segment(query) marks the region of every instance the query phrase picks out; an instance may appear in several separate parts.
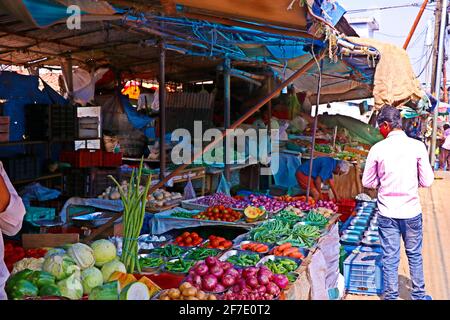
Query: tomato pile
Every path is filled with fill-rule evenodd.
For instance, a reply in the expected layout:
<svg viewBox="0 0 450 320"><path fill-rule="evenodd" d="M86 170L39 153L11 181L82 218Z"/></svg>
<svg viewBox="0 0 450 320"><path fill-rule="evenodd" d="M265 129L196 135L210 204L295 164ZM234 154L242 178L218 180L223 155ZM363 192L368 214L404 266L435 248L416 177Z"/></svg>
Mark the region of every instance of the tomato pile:
<svg viewBox="0 0 450 320"><path fill-rule="evenodd" d="M223 221L230 222L234 222L239 220L242 218L242 214L230 208L228 208L222 205L218 205L218 206L209 207L207 210L199 214L192 216L197 219L208 220Z"/></svg>
<svg viewBox="0 0 450 320"><path fill-rule="evenodd" d="M20 246L10 243L6 243L4 249L4 260L7 267L10 272L13 268L14 264L24 258L40 258L45 256L47 250L38 248L36 249L28 249L26 250Z"/></svg>
<svg viewBox="0 0 450 320"><path fill-rule="evenodd" d="M214 235L210 235L208 238L208 240L209 240L205 246L206 248L210 248L224 250L229 249L232 245L232 241L226 239L222 237L219 237Z"/></svg>
<svg viewBox="0 0 450 320"><path fill-rule="evenodd" d="M175 239L175 243L180 246L196 246L203 242L203 238L201 238L196 232L188 233L190 232L185 232L180 236L179 236Z"/></svg>

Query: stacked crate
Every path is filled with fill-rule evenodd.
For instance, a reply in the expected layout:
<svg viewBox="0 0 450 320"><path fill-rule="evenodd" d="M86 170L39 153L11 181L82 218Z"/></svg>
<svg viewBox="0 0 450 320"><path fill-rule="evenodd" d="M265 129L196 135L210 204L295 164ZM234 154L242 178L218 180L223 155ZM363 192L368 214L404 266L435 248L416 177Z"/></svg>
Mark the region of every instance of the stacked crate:
<svg viewBox="0 0 450 320"><path fill-rule="evenodd" d="M12 158L6 158L1 160L7 173L11 181L29 180L37 178L41 175L41 169L39 161L40 160L33 156L24 155L26 156L19 156Z"/></svg>
<svg viewBox="0 0 450 320"><path fill-rule="evenodd" d="M54 105L50 105L51 115L51 135L53 139L58 140L69 141L73 140L77 137L76 126L77 119L76 114L76 108L71 105L66 106Z"/></svg>
<svg viewBox="0 0 450 320"><path fill-rule="evenodd" d="M25 106L25 133L29 140L45 140L49 139L50 135L50 124L49 105L45 104L29 104Z"/></svg>
<svg viewBox="0 0 450 320"><path fill-rule="evenodd" d="M72 169L65 170L63 174L63 195L81 197L96 197L101 194L107 188L114 185L113 181L108 176L110 175L120 180L120 169L81 168L70 168Z"/></svg>

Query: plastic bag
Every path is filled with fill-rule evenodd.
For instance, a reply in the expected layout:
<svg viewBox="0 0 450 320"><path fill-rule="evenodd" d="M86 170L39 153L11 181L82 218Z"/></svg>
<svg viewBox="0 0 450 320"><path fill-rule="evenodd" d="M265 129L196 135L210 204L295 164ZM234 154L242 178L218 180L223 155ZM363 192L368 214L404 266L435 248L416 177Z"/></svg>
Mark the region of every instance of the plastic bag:
<svg viewBox="0 0 450 320"><path fill-rule="evenodd" d="M223 193L229 196L231 196L230 190L231 188L230 184L226 179L223 173L221 176L221 178L218 187L216 191L216 193Z"/></svg>
<svg viewBox="0 0 450 320"><path fill-rule="evenodd" d="M297 116L292 120L290 124L291 130L292 131L296 133L301 133L307 128L308 124L308 122L303 118L299 116Z"/></svg>
<svg viewBox="0 0 450 320"><path fill-rule="evenodd" d="M159 111L159 89L158 89L154 92L153 96L153 100L151 104L151 109L155 112Z"/></svg>
<svg viewBox="0 0 450 320"><path fill-rule="evenodd" d="M279 139L282 141L287 141L288 139L288 135L286 131L289 126L289 122L282 122L282 123L279 129Z"/></svg>
<svg viewBox="0 0 450 320"><path fill-rule="evenodd" d="M186 185L184 189L184 199L187 200L196 198L196 194L192 184L191 179L189 179L187 184Z"/></svg>

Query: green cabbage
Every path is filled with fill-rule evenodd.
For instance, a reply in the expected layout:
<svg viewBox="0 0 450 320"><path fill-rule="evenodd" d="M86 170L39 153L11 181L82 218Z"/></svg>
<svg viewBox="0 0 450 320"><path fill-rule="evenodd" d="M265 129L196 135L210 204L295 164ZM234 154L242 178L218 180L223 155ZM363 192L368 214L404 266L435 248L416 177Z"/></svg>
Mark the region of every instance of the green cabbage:
<svg viewBox="0 0 450 320"><path fill-rule="evenodd" d="M67 252L70 257L74 260L79 267L83 270L94 266L95 262L95 259L93 254L93 250L88 246L82 243L77 243L75 244L74 244L69 248Z"/></svg>
<svg viewBox="0 0 450 320"><path fill-rule="evenodd" d="M45 259L43 265L43 271L49 272L50 274L54 275L57 280L61 280L66 278L75 273L78 278L80 277L80 269L75 262L70 256L66 255L61 256L59 255L53 255L55 256L50 256Z"/></svg>
<svg viewBox="0 0 450 320"><path fill-rule="evenodd" d="M81 273L81 280L84 294L90 294L93 288L103 285L103 277L102 272L98 269L94 267L93 267L85 269Z"/></svg>
<svg viewBox="0 0 450 320"><path fill-rule="evenodd" d="M107 240L103 239L95 241L91 246L93 250L95 261L95 266L100 267L116 258L116 249L115 245L111 242Z"/></svg>
<svg viewBox="0 0 450 320"><path fill-rule="evenodd" d="M49 250L48 250L44 257L45 258L47 258L53 256L58 255L62 256L66 254L66 251L64 249L60 248L53 248Z"/></svg>
<svg viewBox="0 0 450 320"><path fill-rule="evenodd" d="M10 299L19 300L24 298L28 296L36 297L38 294L38 289L34 284L29 281L24 279L21 279L14 283L14 284L8 293L8 295Z"/></svg>
<svg viewBox="0 0 450 320"><path fill-rule="evenodd" d="M40 297L51 296L61 296L61 292L59 288L56 284L52 284L50 285L46 285L40 288L39 291L39 295Z"/></svg>
<svg viewBox="0 0 450 320"><path fill-rule="evenodd" d="M72 274L72 275L65 279L58 282L57 285L61 292L62 296L66 297L73 300L77 300L82 298L83 294L83 288L82 284L76 274Z"/></svg>
<svg viewBox="0 0 450 320"><path fill-rule="evenodd" d="M104 282L107 282L110 277L113 273L117 271L125 273L127 273L125 265L121 262L115 259L103 265L101 272L102 273Z"/></svg>

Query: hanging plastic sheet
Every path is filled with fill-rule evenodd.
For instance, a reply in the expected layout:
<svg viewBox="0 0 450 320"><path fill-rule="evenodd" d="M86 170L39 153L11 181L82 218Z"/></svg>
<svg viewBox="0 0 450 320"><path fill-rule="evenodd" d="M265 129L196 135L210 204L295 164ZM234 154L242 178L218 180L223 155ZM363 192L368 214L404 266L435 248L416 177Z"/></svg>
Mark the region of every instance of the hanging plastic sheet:
<svg viewBox="0 0 450 320"><path fill-rule="evenodd" d="M229 196L231 195L230 191L231 187L230 183L227 181L223 173L221 175L220 181L218 187L216 191L216 193L223 193Z"/></svg>
<svg viewBox="0 0 450 320"><path fill-rule="evenodd" d="M301 160L297 155L284 153L273 153L271 160L271 167L275 182L277 186L288 188L293 187L299 186L295 177L295 173L297 169L301 164ZM274 165L277 160L278 162L278 166Z"/></svg>
<svg viewBox="0 0 450 320"><path fill-rule="evenodd" d="M138 113L136 109L130 104L129 100L126 96L120 95L121 102L124 107L125 112L127 115L128 119L133 126L137 129L143 130L145 135L150 138L155 138L154 119L142 114Z"/></svg>
<svg viewBox="0 0 450 320"><path fill-rule="evenodd" d="M187 200L196 198L196 194L193 186L192 183L191 179L189 178L188 182L185 187L184 190L184 199Z"/></svg>
<svg viewBox="0 0 450 320"><path fill-rule="evenodd" d="M383 138L379 132L379 130L357 119L351 117L340 115L322 115L318 118L320 122L330 128L338 127L347 129L350 136L359 142L372 145L382 140Z"/></svg>

